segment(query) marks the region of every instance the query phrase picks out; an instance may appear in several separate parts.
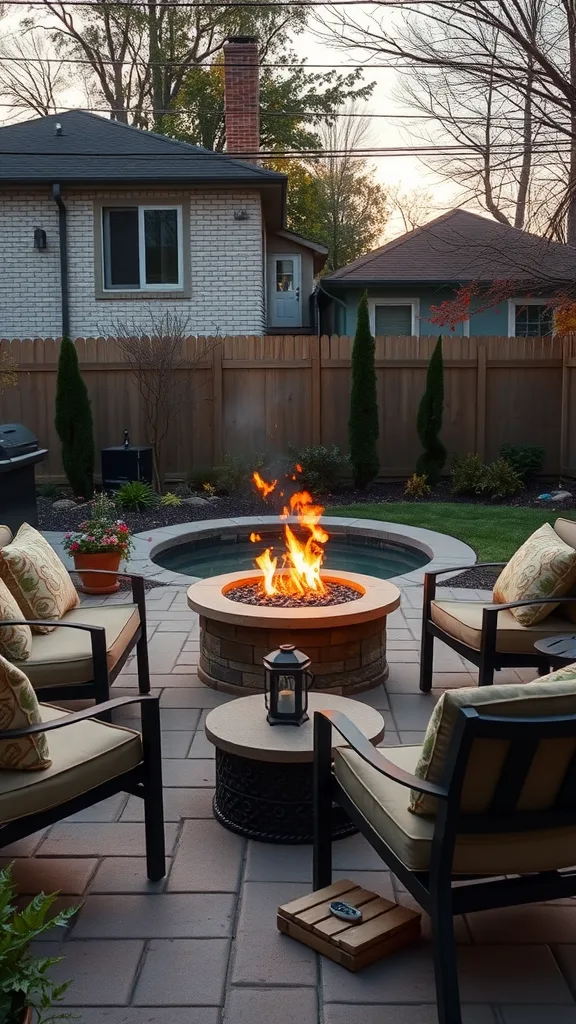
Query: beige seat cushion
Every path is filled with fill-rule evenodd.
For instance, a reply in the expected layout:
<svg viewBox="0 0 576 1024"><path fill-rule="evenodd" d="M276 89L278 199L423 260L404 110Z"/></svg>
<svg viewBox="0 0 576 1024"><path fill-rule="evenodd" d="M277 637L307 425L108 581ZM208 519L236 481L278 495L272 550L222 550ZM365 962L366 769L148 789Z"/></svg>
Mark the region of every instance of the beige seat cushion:
<svg viewBox="0 0 576 1024"><path fill-rule="evenodd" d="M429 870L434 819L413 814L408 810L407 789L383 776L348 748L337 747L334 751L334 766L336 777L357 807L404 864L412 871ZM561 828L542 832L516 833L493 836L460 836L455 844L454 874L501 875L554 869L572 866L576 860L576 829ZM382 750L389 760L413 774L421 752L421 747L395 747Z"/></svg>
<svg viewBox="0 0 576 1024"><path fill-rule="evenodd" d="M41 721L38 701L32 685L25 674L7 660L0 656L0 731L9 731L27 727ZM4 739L0 741L0 769L18 773L46 769L50 764L48 745L45 734L41 733L12 739Z"/></svg>
<svg viewBox="0 0 576 1024"><path fill-rule="evenodd" d="M565 634L570 631L570 623L558 612L549 616L539 624L529 627L521 625L509 610L502 610L497 617L497 650L503 653L528 654L534 653L533 648L535 642L555 634ZM475 650L480 650L481 646L482 615L484 607L491 606L477 601L432 601L431 606L431 615L432 621L451 636Z"/></svg>
<svg viewBox="0 0 576 1024"><path fill-rule="evenodd" d="M559 537L567 544L576 549L576 520L572 520L563 518L558 518L554 525L554 530ZM572 623L576 623L576 601L572 604L566 604L562 606L562 614L566 616ZM568 593L571 596L576 597L576 588L574 585Z"/></svg>
<svg viewBox="0 0 576 1024"><path fill-rule="evenodd" d="M58 627L48 634L33 636L31 656L21 665L36 689L55 684L62 685L91 681L94 677L93 672L91 638L88 631ZM108 671L112 672L139 628L140 622L138 608L134 604L124 605L104 605L100 607L81 607L68 612L62 618L63 622L78 623L105 627L106 633Z"/></svg>
<svg viewBox="0 0 576 1024"><path fill-rule="evenodd" d="M437 702L428 724L416 773L421 778L440 784L443 780L446 759L461 708L480 708L483 715L499 715L510 718L546 717L576 714L576 664L562 668L531 683L508 684L485 687L468 687L446 691ZM526 810L542 809L552 805L563 779L569 761L576 749L576 736L550 742L545 740L540 744L519 802L519 808ZM509 747L509 741L475 740L470 754L462 791L462 808L465 813L482 813L489 808ZM418 814L436 814L437 800L413 789L410 796L410 810Z"/></svg>
<svg viewBox="0 0 576 1024"><path fill-rule="evenodd" d="M26 619L60 620L65 612L79 605L79 598L69 574L61 560L39 531L25 523L20 528L12 543L0 548L0 576L18 603ZM52 627L34 626L32 633L49 633Z"/></svg>
<svg viewBox="0 0 576 1024"><path fill-rule="evenodd" d="M16 601L2 580L0 579L0 654L11 661L24 661L29 657L32 647L32 634L29 626L24 625L1 626L2 621L21 620L25 617Z"/></svg>
<svg viewBox="0 0 576 1024"><path fill-rule="evenodd" d="M562 541L550 524L545 523L529 537L527 541L517 550L500 574L493 587L493 598L496 603L503 603L540 598L561 597L567 595L576 580L576 550ZM546 618L557 607L552 603L513 608L512 613L523 626L534 625Z"/></svg>
<svg viewBox="0 0 576 1024"><path fill-rule="evenodd" d="M142 761L141 735L131 730L93 720L88 720L50 732L51 767L42 773L0 772L0 821L5 822L59 805L131 769ZM48 705L40 705L41 721L49 721L66 715L70 712Z"/></svg>
<svg viewBox="0 0 576 1024"><path fill-rule="evenodd" d="M9 527L4 525L0 524L0 548L5 546L11 542L13 538L13 534Z"/></svg>

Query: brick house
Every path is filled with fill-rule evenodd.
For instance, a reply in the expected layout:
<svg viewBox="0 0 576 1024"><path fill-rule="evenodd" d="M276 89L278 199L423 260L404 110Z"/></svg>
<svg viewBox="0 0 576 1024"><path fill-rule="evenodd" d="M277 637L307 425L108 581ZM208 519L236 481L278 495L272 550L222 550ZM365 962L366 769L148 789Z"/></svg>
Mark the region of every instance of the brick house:
<svg viewBox="0 0 576 1024"><path fill-rule="evenodd" d="M259 137L258 55L256 40L236 36L225 45L226 122L228 153L217 153L77 110L0 127L0 337L56 337L64 333L75 337L113 334L116 323L147 323L152 315L178 312L188 319L190 334L224 335L307 332L314 327L313 279L325 261L327 249L285 230L286 176L261 167L257 160Z"/></svg>

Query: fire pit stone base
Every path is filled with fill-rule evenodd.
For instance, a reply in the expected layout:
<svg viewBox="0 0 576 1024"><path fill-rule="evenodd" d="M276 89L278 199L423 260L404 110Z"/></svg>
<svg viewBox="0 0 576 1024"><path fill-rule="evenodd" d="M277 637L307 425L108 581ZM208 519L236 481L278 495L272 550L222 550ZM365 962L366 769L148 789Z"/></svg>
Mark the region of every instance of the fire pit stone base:
<svg viewBox="0 0 576 1024"><path fill-rule="evenodd" d="M263 657L282 643L292 643L311 659L315 678L314 689L345 696L376 686L387 678L388 668L386 657L386 615L373 620L330 628L296 630L236 625L200 616L200 645L199 676L206 685L229 692L248 694L264 691L264 678Z"/></svg>

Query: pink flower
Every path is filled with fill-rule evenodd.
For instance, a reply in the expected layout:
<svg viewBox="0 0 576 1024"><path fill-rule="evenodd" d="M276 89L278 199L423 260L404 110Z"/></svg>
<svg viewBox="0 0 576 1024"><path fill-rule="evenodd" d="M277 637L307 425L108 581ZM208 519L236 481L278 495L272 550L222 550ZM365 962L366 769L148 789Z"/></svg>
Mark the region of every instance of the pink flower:
<svg viewBox="0 0 576 1024"><path fill-rule="evenodd" d="M73 542L70 546L70 550L74 552L79 550L80 546L81 545L77 542Z"/></svg>

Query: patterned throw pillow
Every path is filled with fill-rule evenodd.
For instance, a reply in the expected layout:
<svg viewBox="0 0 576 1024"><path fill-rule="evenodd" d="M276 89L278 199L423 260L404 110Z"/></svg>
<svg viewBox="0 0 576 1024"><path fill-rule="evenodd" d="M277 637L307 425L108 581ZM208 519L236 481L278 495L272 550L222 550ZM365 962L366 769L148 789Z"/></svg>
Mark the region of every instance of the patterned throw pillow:
<svg viewBox="0 0 576 1024"><path fill-rule="evenodd" d="M19 669L0 656L0 731L13 730L41 722L39 706L35 692L26 675ZM13 740L5 739L0 742L0 770L38 770L48 768L51 764L46 733L39 733L32 736L23 737Z"/></svg>
<svg viewBox="0 0 576 1024"><path fill-rule="evenodd" d="M576 551L560 539L549 524L545 524L534 532L512 557L497 579L493 589L493 599L495 603L504 603L518 600L567 595L576 580ZM524 626L534 625L541 621L558 606L553 603L511 609L515 617Z"/></svg>
<svg viewBox="0 0 576 1024"><path fill-rule="evenodd" d="M30 657L32 645L32 635L29 625L1 627L2 621L11 620L21 620L25 617L16 601L2 580L0 579L0 654L11 661L23 661Z"/></svg>
<svg viewBox="0 0 576 1024"><path fill-rule="evenodd" d="M433 783L441 782L447 755L460 707L483 707L484 713L492 713L506 717L526 717L571 714L576 714L576 663L542 677L531 683L506 684L483 687L468 687L445 691L437 703L429 721L420 756L414 774ZM493 740L483 742L492 744L485 756L471 755L469 763L471 777L465 781L462 798L472 804L482 788L489 783L490 774L498 771L498 759ZM435 815L437 808L436 798L411 790L409 808L414 814Z"/></svg>
<svg viewBox="0 0 576 1024"><path fill-rule="evenodd" d="M79 598L70 576L63 563L54 550L37 530L25 523L20 528L12 543L0 549L0 575L20 607L26 619L40 619L59 621L65 612L79 605ZM32 627L32 633L47 633L52 631L53 627Z"/></svg>

